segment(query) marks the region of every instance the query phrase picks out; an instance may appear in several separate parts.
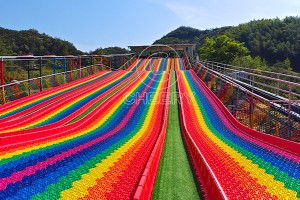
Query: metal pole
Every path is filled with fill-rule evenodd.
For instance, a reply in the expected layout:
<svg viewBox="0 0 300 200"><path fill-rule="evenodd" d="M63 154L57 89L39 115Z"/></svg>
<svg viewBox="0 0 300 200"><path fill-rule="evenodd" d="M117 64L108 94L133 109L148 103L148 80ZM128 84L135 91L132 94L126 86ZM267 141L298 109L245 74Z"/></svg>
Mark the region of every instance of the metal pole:
<svg viewBox="0 0 300 200"><path fill-rule="evenodd" d="M291 91L292 93L291 89L292 90L291 84L287 85L289 86L289 90L288 97L289 101L288 99L288 139L290 139L291 133L291 104L292 98Z"/></svg>
<svg viewBox="0 0 300 200"><path fill-rule="evenodd" d="M39 59L39 65L40 79L40 91L44 90L43 89L42 80L42 57L39 57L38 61Z"/></svg>
<svg viewBox="0 0 300 200"><path fill-rule="evenodd" d="M30 84L30 79L29 81L30 77L30 62L29 60L27 65L28 79L28 94L31 95Z"/></svg>
<svg viewBox="0 0 300 200"><path fill-rule="evenodd" d="M28 79L30 79L30 61L28 61L27 65L28 63L27 67Z"/></svg>
<svg viewBox="0 0 300 200"><path fill-rule="evenodd" d="M0 68L1 75L1 85L3 85L4 85L4 62L2 57L0 62L0 66L1 70ZM1 93L2 91L2 101L4 105L5 103L5 91L4 86L2 86Z"/></svg>
<svg viewBox="0 0 300 200"><path fill-rule="evenodd" d="M64 60L64 67L63 65L64 69L64 76L63 74L64 81L64 85L66 82L66 77L67 65L67 61L65 57Z"/></svg>
<svg viewBox="0 0 300 200"><path fill-rule="evenodd" d="M54 58L53 61L53 74L56 74L56 58Z"/></svg>
<svg viewBox="0 0 300 200"><path fill-rule="evenodd" d="M75 58L71 58L69 61L69 68L70 66L69 71L70 69L69 76L69 81L71 82L72 81L72 77L73 63L73 59Z"/></svg>
<svg viewBox="0 0 300 200"><path fill-rule="evenodd" d="M113 58L109 57L110 61L110 68L112 68L112 59Z"/></svg>
<svg viewBox="0 0 300 200"><path fill-rule="evenodd" d="M1 85L4 85L4 62L2 57L0 63L0 69L1 67L0 71L1 75L0 73L1 77Z"/></svg>
<svg viewBox="0 0 300 200"><path fill-rule="evenodd" d="M53 63L53 73L54 71L53 84L55 88L56 86L56 58L54 58L53 61L54 65Z"/></svg>
<svg viewBox="0 0 300 200"><path fill-rule="evenodd" d="M83 57L79 56L79 62L80 74L80 78L82 78L82 68L81 70L82 66L82 58Z"/></svg>
<svg viewBox="0 0 300 200"><path fill-rule="evenodd" d="M252 130L254 125L254 121L253 117L254 119L254 115L253 111L254 109L253 100L253 94L254 90L253 92L254 84L254 76L250 76L251 84L249 84L253 87L251 87L252 89L250 103L250 127Z"/></svg>
<svg viewBox="0 0 300 200"><path fill-rule="evenodd" d="M278 97L279 95L279 82L277 80L277 88L276 93ZM277 74L277 79L279 79L279 74Z"/></svg>

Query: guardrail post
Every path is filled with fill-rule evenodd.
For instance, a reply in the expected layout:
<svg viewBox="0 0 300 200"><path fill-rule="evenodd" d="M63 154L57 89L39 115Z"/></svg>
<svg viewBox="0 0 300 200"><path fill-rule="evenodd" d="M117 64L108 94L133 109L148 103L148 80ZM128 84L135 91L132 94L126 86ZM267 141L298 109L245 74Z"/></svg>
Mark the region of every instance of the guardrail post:
<svg viewBox="0 0 300 200"><path fill-rule="evenodd" d="M1 98L2 104L5 104L6 103L5 98L5 90L3 85L1 85Z"/></svg>
<svg viewBox="0 0 300 200"><path fill-rule="evenodd" d="M288 100L288 139L290 139L291 135L292 128L291 125L292 125L291 122L291 108L292 94L291 95L292 91L292 87L290 83L288 86L289 87Z"/></svg>
<svg viewBox="0 0 300 200"><path fill-rule="evenodd" d="M2 95L1 96L3 104L5 104L5 90L3 85L5 84L4 81L4 63L3 58L1 58L0 63L0 76L2 89L1 90Z"/></svg>
<svg viewBox="0 0 300 200"><path fill-rule="evenodd" d="M82 58L83 57L79 56L79 64L80 74L80 78L82 78Z"/></svg>
<svg viewBox="0 0 300 200"><path fill-rule="evenodd" d="M254 77L252 74L250 77L250 85L253 87L251 87L252 89L250 103L250 128L253 129L254 125L254 113L253 109L254 111L253 99L253 95L254 89L253 91L254 85Z"/></svg>
<svg viewBox="0 0 300 200"><path fill-rule="evenodd" d="M274 110L275 119L276 117L275 126L275 136L280 137L279 132L279 114L275 111Z"/></svg>
<svg viewBox="0 0 300 200"><path fill-rule="evenodd" d="M279 97L279 81L277 81L277 88L276 93ZM279 79L279 74L277 74L277 79Z"/></svg>
<svg viewBox="0 0 300 200"><path fill-rule="evenodd" d="M42 57L39 57L38 59L39 63L39 66L40 70L39 68L40 78L40 82L39 80L40 84L40 91L43 91L42 78Z"/></svg>
<svg viewBox="0 0 300 200"><path fill-rule="evenodd" d="M0 73L1 85L4 85L4 63L3 58L1 58L0 63Z"/></svg>

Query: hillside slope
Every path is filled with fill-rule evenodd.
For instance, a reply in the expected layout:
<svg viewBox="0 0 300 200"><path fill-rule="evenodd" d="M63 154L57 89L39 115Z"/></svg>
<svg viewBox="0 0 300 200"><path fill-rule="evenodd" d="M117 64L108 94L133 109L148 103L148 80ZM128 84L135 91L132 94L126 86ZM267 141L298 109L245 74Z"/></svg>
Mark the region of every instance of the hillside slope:
<svg viewBox="0 0 300 200"><path fill-rule="evenodd" d="M287 17L284 19L265 19L253 21L233 27L225 27L208 30L199 30L194 28L182 26L164 36L160 39L155 41L154 44L167 44L190 43L194 43L198 45L197 49L203 44L206 37L215 37L221 34L225 34L235 39L240 42L244 42L246 47L250 50L252 56L260 56L264 59L271 65L272 65L279 61L282 61L287 58L291 59L292 66L295 71L300 71L300 17Z"/></svg>
<svg viewBox="0 0 300 200"><path fill-rule="evenodd" d="M76 55L82 53L82 52L77 49L73 44L67 41L58 38L54 38L43 33L43 34L39 33L37 30L33 29L19 31L2 28L0 28L0 55L20 55L25 54L44 55L48 55L52 54L57 55L63 55L72 54Z"/></svg>

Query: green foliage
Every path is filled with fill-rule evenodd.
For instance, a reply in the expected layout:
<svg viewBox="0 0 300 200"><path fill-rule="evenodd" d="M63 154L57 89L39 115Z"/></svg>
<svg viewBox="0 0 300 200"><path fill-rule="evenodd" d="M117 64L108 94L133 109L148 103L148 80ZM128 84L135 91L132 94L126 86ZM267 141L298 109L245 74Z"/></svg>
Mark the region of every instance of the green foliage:
<svg viewBox="0 0 300 200"><path fill-rule="evenodd" d="M90 54L106 55L117 54L123 54L130 53L130 51L124 48L116 47L110 47L106 48L98 48L94 51L90 52Z"/></svg>
<svg viewBox="0 0 300 200"><path fill-rule="evenodd" d="M201 46L204 42L206 37L215 37L215 36L225 32L225 30L231 27L225 27L208 30L204 30L204 31L189 27L182 26L167 34L160 39L155 41L154 44L178 44L191 43L195 43Z"/></svg>
<svg viewBox="0 0 300 200"><path fill-rule="evenodd" d="M235 39L241 42L244 42L246 47L250 50L252 56L260 56L267 61L269 65L273 65L277 62L283 62L287 57L291 61L291 65L295 71L300 64L300 17L286 17L285 19L281 20L277 18L275 19L269 19L254 21L234 27L227 31L226 34Z"/></svg>
<svg viewBox="0 0 300 200"><path fill-rule="evenodd" d="M279 69L291 71L291 63L289 59L287 57L284 61L280 62L280 61L276 63L271 67L276 68L277 68Z"/></svg>
<svg viewBox="0 0 300 200"><path fill-rule="evenodd" d="M288 58L286 59L282 62L278 62L273 65L274 66L269 67L266 61L259 56L254 57L254 58L249 55L248 56L238 57L237 57L229 64L236 66L240 66L246 68L262 70L266 71L270 71L280 73L287 74L295 76L300 76L300 74L292 71L291 64L290 60Z"/></svg>
<svg viewBox="0 0 300 200"><path fill-rule="evenodd" d="M24 80L28 79L28 73L26 68L22 67L10 67L12 68L7 67L6 69L5 67L5 81L6 83L10 83L13 80ZM45 65L42 69L42 76L49 75L49 74L53 74L53 69L46 66ZM30 75L31 75L31 78L35 77L39 77L40 76L39 71L32 71ZM60 71L62 71L61 69Z"/></svg>
<svg viewBox="0 0 300 200"><path fill-rule="evenodd" d="M38 55L79 55L84 53L76 49L76 48L72 43L56 38L51 37L43 33L42 34L37 31L33 29L18 31L0 28L0 56L13 55L25 55L29 54ZM16 62L6 61L5 64L5 79L6 83L7 83L14 79L19 80L23 80L28 78L27 70L24 63L20 63ZM129 51L123 48L115 47L103 48L105 49L100 48L96 49L92 54L117 54L128 53ZM43 74L41 75L48 75L53 73L53 65L52 61L50 61L44 65L42 70ZM39 71L31 72L31 77L39 77ZM57 70L57 72L61 72L63 70ZM84 62L83 65L87 65Z"/></svg>
<svg viewBox="0 0 300 200"><path fill-rule="evenodd" d="M75 55L82 54L82 52L76 49L74 45L69 42L56 38L51 37L43 33L43 34L39 33L38 31L33 29L18 31L0 28L0 55L20 55L24 54L43 55L64 55L71 54Z"/></svg>
<svg viewBox="0 0 300 200"><path fill-rule="evenodd" d="M275 19L269 19L257 20L234 27L225 27L207 30L200 30L188 27L181 27L167 34L160 39L155 41L154 43L168 44L189 43L193 43L197 44L198 48L204 44L206 37L216 37L224 34L240 42L244 43L249 50L252 57L260 56L264 61L265 59L270 67L278 62L282 62L287 58L289 58L292 70L300 72L300 17L286 17L285 19L281 20L277 18Z"/></svg>
<svg viewBox="0 0 300 200"><path fill-rule="evenodd" d="M204 44L206 38L209 37L214 37L225 32L226 30L230 28L231 27L225 27L207 30L199 30L194 28L182 26L164 36L160 39L155 41L153 44L189 44L187 43L197 44L197 50L203 44Z"/></svg>
<svg viewBox="0 0 300 200"><path fill-rule="evenodd" d="M235 58L231 63L232 65L245 67L246 68L250 68L262 70L268 70L268 66L265 60L264 60L259 56L257 56L253 58L249 55L248 56L238 57Z"/></svg>
<svg viewBox="0 0 300 200"><path fill-rule="evenodd" d="M205 42L201 48L200 49L200 59L203 60L208 60L225 63L230 63L237 57L241 57L247 55L249 52L247 48L243 46L243 43L240 43L232 39L225 35L221 35L216 38L206 38Z"/></svg>

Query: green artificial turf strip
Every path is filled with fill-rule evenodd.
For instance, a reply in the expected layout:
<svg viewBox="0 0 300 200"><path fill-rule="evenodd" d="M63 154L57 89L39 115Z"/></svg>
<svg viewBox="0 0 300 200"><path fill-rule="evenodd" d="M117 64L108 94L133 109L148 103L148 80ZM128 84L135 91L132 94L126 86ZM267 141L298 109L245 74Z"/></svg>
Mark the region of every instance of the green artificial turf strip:
<svg viewBox="0 0 300 200"><path fill-rule="evenodd" d="M171 83L172 83L170 90L171 93L170 98L170 102L167 133L164 148L159 167L152 196L152 199L172 199L176 200L181 199L190 199L195 200L200 198L190 164L185 149L180 129L180 125L176 92L175 75L175 71L172 71Z"/></svg>
<svg viewBox="0 0 300 200"><path fill-rule="evenodd" d="M107 96L104 97L100 100L91 106L91 107L81 114L74 119L69 122L68 124L74 123L75 122L81 119L97 107L102 103L112 96L113 95L119 91L127 85L135 78L137 77L135 76L133 76L133 77L129 79L129 80L125 82L115 90L107 95Z"/></svg>

